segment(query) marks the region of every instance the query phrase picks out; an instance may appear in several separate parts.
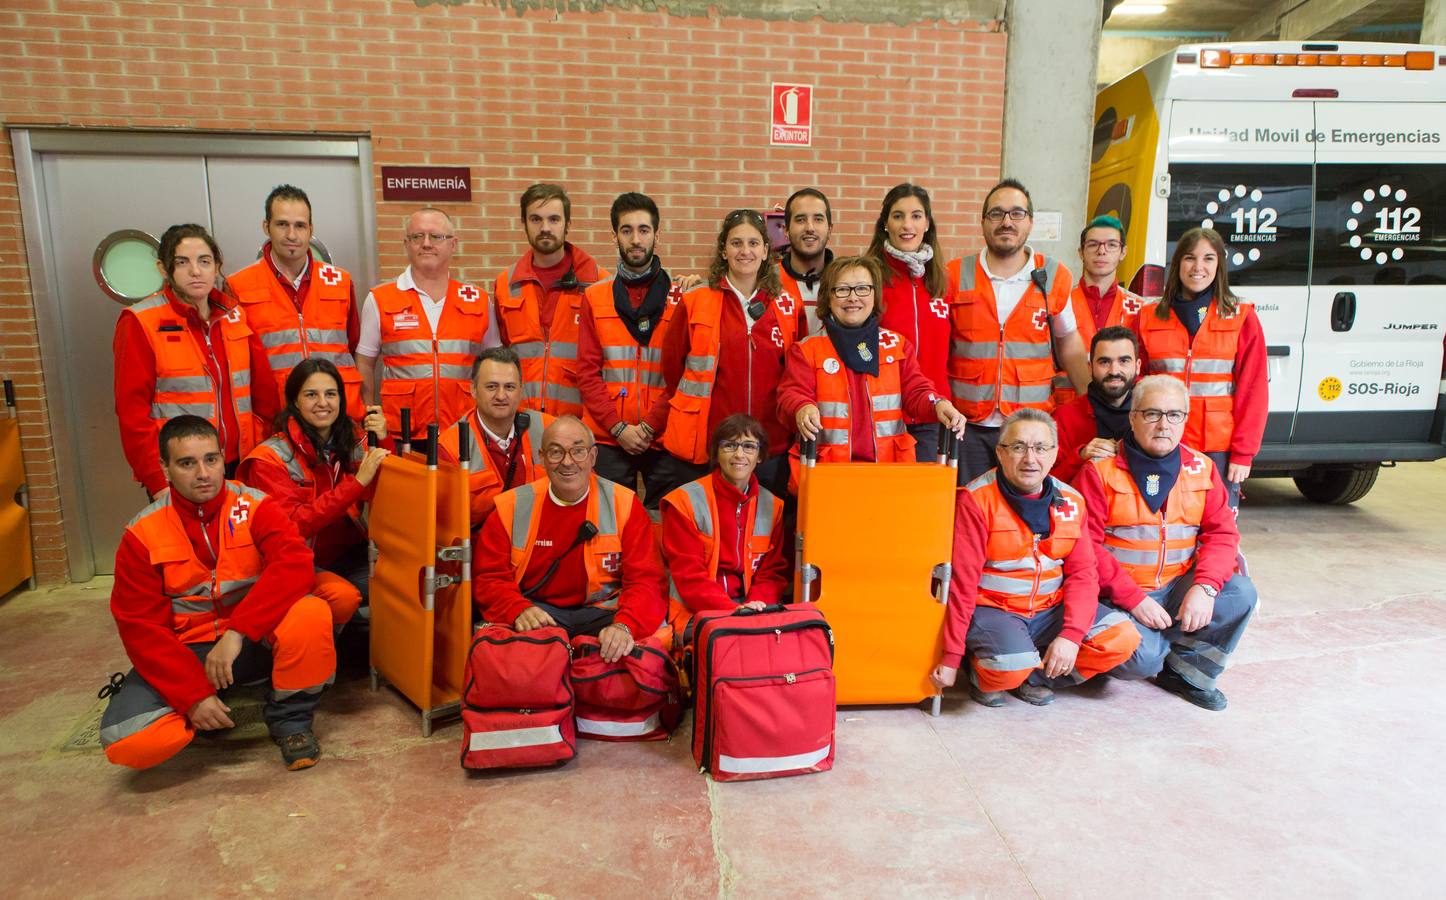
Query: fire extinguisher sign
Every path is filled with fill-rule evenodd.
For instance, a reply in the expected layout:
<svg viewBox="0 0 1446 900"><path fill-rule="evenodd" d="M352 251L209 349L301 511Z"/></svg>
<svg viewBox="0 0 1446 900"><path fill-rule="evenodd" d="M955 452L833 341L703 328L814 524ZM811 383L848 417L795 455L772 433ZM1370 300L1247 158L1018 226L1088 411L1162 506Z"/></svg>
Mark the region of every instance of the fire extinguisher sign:
<svg viewBox="0 0 1446 900"><path fill-rule="evenodd" d="M772 145L811 147L812 129L811 125L813 89L811 85L780 83L772 83L772 97L770 139Z"/></svg>

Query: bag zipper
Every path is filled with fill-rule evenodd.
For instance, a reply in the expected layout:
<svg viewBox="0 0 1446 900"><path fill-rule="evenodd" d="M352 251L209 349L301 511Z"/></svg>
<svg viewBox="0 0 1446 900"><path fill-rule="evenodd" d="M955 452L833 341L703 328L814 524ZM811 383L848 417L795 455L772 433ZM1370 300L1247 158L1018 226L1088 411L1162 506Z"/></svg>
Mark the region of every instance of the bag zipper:
<svg viewBox="0 0 1446 900"><path fill-rule="evenodd" d="M708 691L708 709L704 726L705 730L702 760L702 767L711 771L710 765L714 739L714 729L716 721L713 714L715 707L715 689L718 684L756 681L783 678L787 684L796 684L798 677L825 672L832 672L832 668L818 667L811 669L790 673L750 676L734 676L715 679L711 681Z"/></svg>

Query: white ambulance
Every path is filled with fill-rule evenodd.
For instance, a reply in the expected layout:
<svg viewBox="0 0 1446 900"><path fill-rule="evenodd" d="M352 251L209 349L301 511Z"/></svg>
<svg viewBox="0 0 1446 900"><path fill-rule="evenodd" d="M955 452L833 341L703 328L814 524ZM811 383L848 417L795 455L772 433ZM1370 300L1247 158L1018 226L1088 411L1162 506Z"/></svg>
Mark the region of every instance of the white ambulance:
<svg viewBox="0 0 1446 900"><path fill-rule="evenodd" d="M1226 241L1231 286L1255 305L1268 343L1270 416L1253 475L1291 475L1305 497L1327 503L1351 503L1372 488L1382 464L1444 456L1443 343L1446 339L1446 47L1345 42L1258 42L1180 46L1099 92L1097 100L1089 201L1092 215L1114 213L1126 224L1129 253L1120 272L1136 291L1158 297L1175 240L1190 227L1214 227Z"/></svg>

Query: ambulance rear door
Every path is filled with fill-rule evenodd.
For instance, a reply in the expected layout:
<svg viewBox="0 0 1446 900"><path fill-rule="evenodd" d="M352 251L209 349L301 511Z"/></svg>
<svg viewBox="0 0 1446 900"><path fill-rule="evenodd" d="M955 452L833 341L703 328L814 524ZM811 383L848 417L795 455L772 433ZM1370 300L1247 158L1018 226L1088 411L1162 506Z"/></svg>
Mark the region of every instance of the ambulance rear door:
<svg viewBox="0 0 1446 900"><path fill-rule="evenodd" d="M1446 103L1317 101L1316 105L1316 218L1300 407L1292 438L1294 444L1372 443L1385 444L1428 441L1438 401L1446 320L1446 108Z"/></svg>
<svg viewBox="0 0 1446 900"><path fill-rule="evenodd" d="M1215 228L1225 242L1230 285L1236 294L1254 305L1267 342L1270 412L1263 441L1281 444L1289 442L1301 383L1302 344L1306 326L1311 245L1314 146L1310 138L1314 124L1312 102L1175 100L1171 103L1168 154L1169 190L1165 258L1169 260L1182 233L1199 226Z"/></svg>

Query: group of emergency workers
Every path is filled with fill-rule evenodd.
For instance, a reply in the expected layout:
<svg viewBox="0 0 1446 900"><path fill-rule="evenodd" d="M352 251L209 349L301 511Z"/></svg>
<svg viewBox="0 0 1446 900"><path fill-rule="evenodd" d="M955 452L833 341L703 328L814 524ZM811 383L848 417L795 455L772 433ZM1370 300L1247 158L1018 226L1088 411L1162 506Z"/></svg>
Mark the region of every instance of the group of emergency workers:
<svg viewBox="0 0 1446 900"><path fill-rule="evenodd" d="M1234 509L1264 429L1264 342L1253 309L1230 291L1220 236L1195 228L1177 241L1162 299L1146 301L1117 284L1124 230L1112 217L1093 219L1080 235L1082 278L1027 245L1034 209L1025 185L1006 178L984 198L981 253L945 261L926 189L905 183L887 192L864 253L834 257L830 200L812 187L796 191L783 207L788 246L775 255L763 215L743 208L725 215L705 275L671 276L657 254L660 210L645 194L622 193L609 210L618 255L613 273L568 240L572 201L558 184L531 185L518 202L528 249L489 286L454 279L455 226L445 211L423 207L404 220L407 269L357 302L350 274L311 255L311 202L298 187L279 185L265 200L261 257L223 280L219 245L201 225L173 225L159 243L163 290L121 312L114 342L116 405L124 454L152 502L129 523L117 554L112 610L134 670L112 681L100 736L111 761L140 768L161 763L202 731L231 726L224 698L232 684L270 680L264 717L289 769L311 767L321 756L311 717L335 670L335 634L367 606L366 505L388 453L440 427L439 456L458 462L458 430L471 432L468 468L477 618L526 630L552 624L597 637L609 662L646 640L672 645L698 610L774 604L789 597L800 441L813 441L819 462L933 462L948 431L962 445L950 594L936 684L949 687L968 658L968 692L984 706L1002 706L1006 691L1037 705L1095 674L1148 678L1206 709L1226 706L1216 683L1255 606L1255 591L1241 569Z"/></svg>

